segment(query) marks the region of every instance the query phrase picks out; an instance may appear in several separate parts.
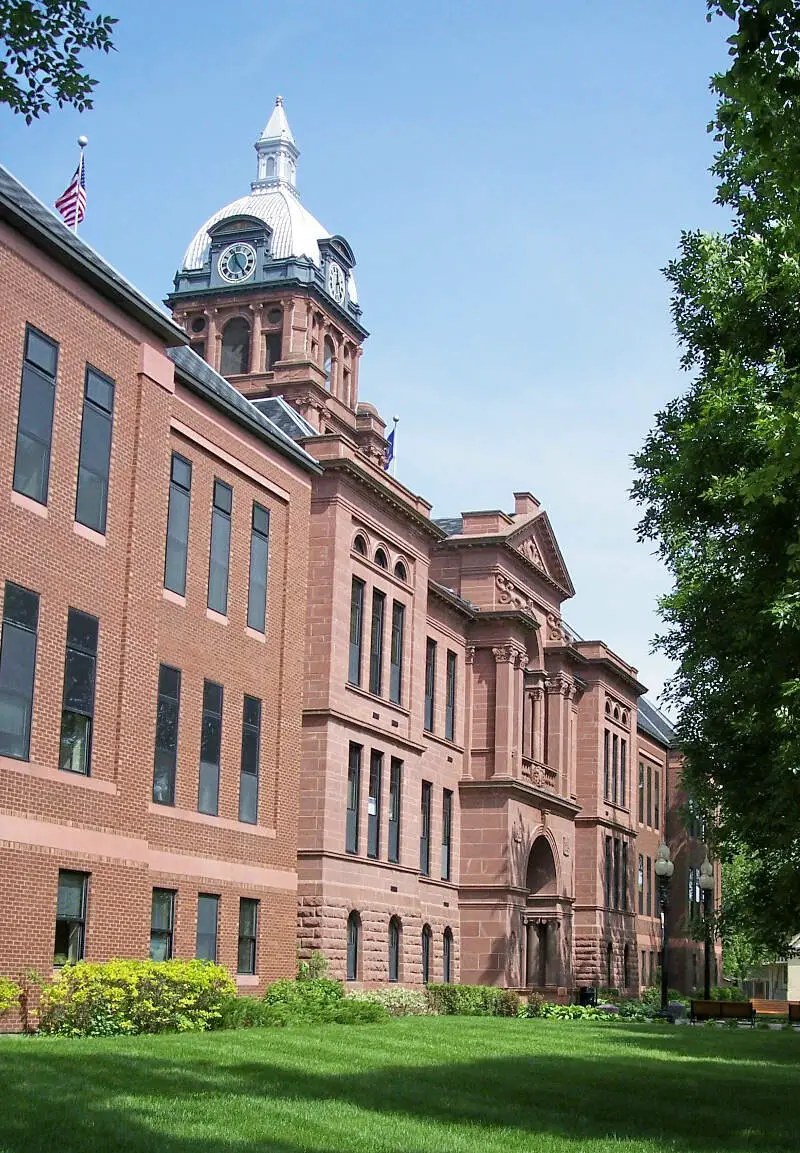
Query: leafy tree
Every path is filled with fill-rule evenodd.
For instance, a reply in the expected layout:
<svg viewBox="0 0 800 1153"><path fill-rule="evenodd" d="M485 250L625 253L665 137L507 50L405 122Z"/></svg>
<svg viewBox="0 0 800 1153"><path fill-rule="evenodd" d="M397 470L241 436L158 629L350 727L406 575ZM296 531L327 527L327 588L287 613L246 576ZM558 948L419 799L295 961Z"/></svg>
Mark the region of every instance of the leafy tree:
<svg viewBox="0 0 800 1153"><path fill-rule="evenodd" d="M97 81L85 74L80 57L83 50L101 50L107 53L113 48L111 33L116 20L107 16L92 16L87 0L0 0L0 51L6 58L0 60L0 102L9 105L14 112L24 115L28 123L43 113L49 112L54 101L59 107L72 104L79 112L92 107L92 93Z"/></svg>
<svg viewBox="0 0 800 1153"><path fill-rule="evenodd" d="M729 70L711 80L719 101L711 128L720 147L712 169L718 179L717 202L732 211L728 234L683 233L679 255L665 271L672 288L672 314L682 350L682 366L694 376L687 393L666 406L635 462L634 496L643 507L639 538L655 542L673 577L672 591L659 602L666 629L656 644L678 664L669 692L685 754L687 787L716 822L716 849L725 859L744 852L750 868L739 906L746 909L752 939L779 955L800 926L800 333L800 4L795 0L708 0L708 17L723 16L734 22Z"/></svg>
<svg viewBox="0 0 800 1153"><path fill-rule="evenodd" d="M719 926L723 948L723 966L725 973L740 983L752 976L755 969L777 959L752 933L749 912L757 895L753 890L754 879L757 887L759 870L752 857L740 854L732 857L723 867L722 880L723 903L719 918Z"/></svg>

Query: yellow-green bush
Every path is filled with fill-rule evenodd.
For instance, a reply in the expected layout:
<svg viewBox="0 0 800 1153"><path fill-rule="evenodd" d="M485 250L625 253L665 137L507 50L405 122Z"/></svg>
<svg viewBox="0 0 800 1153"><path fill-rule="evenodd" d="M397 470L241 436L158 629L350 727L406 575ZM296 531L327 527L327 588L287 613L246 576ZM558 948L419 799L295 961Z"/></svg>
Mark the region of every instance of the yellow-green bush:
<svg viewBox="0 0 800 1153"><path fill-rule="evenodd" d="M12 980L6 978L0 977L0 1015L12 1008L18 1007L22 993L22 987Z"/></svg>
<svg viewBox="0 0 800 1153"><path fill-rule="evenodd" d="M40 1008L39 1028L41 1032L69 1036L96 1036L126 1034L201 1031L211 1028L219 1021L225 1001L236 993L236 987L224 967L202 961L164 961L114 960L104 963L81 962L65 966L56 980L43 990Z"/></svg>

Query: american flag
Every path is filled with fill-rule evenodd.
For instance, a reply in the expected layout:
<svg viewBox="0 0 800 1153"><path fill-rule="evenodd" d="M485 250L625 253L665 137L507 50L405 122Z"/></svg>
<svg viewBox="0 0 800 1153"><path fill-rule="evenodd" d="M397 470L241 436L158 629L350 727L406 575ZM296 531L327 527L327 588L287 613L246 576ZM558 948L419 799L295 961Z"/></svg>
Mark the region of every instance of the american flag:
<svg viewBox="0 0 800 1153"><path fill-rule="evenodd" d="M79 164L72 180L66 190L55 202L55 207L62 217L66 225L73 229L77 229L77 225L83 221L86 208L86 193L84 159L84 153L81 149Z"/></svg>

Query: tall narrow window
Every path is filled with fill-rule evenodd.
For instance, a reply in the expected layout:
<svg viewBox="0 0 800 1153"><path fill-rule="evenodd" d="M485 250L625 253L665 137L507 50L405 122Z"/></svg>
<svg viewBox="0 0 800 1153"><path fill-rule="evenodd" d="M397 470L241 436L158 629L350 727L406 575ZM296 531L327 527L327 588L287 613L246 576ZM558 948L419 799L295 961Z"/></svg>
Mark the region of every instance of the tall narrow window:
<svg viewBox="0 0 800 1153"><path fill-rule="evenodd" d="M0 754L23 760L29 760L39 612L39 594L7 581L4 596L2 638L0 642Z"/></svg>
<svg viewBox="0 0 800 1153"><path fill-rule="evenodd" d="M432 784L423 780L421 788L420 861L420 872L426 876L430 874L430 837Z"/></svg>
<svg viewBox="0 0 800 1153"><path fill-rule="evenodd" d="M191 462L174 452L171 459L171 473L165 558L164 587L182 596L185 595L188 554L192 468Z"/></svg>
<svg viewBox="0 0 800 1153"><path fill-rule="evenodd" d="M620 900L621 884L621 847L619 838L613 838L613 907L620 910L621 904Z"/></svg>
<svg viewBox="0 0 800 1153"><path fill-rule="evenodd" d="M643 763L640 762L639 767L638 790L638 803L639 823L643 826L645 819L645 771Z"/></svg>
<svg viewBox="0 0 800 1153"><path fill-rule="evenodd" d="M441 874L442 879L447 881L451 880L451 852L452 830L452 791L444 789L443 794L442 821L442 841Z"/></svg>
<svg viewBox="0 0 800 1153"><path fill-rule="evenodd" d="M425 682L424 715L424 726L425 730L432 733L434 728L435 685L436 667L436 642L428 637L426 645Z"/></svg>
<svg viewBox="0 0 800 1153"><path fill-rule="evenodd" d="M246 374L250 368L250 345L251 335L250 328L246 320L241 317L235 317L227 322L223 329L220 368L221 375L226 376Z"/></svg>
<svg viewBox="0 0 800 1153"><path fill-rule="evenodd" d="M158 698L154 766L153 799L156 803L174 805L175 793L181 677L180 670L162 664L159 671Z"/></svg>
<svg viewBox="0 0 800 1153"><path fill-rule="evenodd" d="M401 794L402 790L402 761L396 758L392 758L390 768L389 804L388 825L388 860L393 863L399 863L400 857Z"/></svg>
<svg viewBox="0 0 800 1153"><path fill-rule="evenodd" d="M367 845L367 855L372 858L378 858L380 851L380 815L383 757L382 753L376 750L371 750L370 762L368 806Z"/></svg>
<svg viewBox="0 0 800 1153"><path fill-rule="evenodd" d="M604 799L609 801L611 796L610 785L610 745L611 735L608 729L604 729L603 773L604 785Z"/></svg>
<svg viewBox="0 0 800 1153"><path fill-rule="evenodd" d="M222 722L223 690L221 685L204 680L199 782L198 793L198 812L217 816L218 811Z"/></svg>
<svg viewBox="0 0 800 1153"><path fill-rule="evenodd" d="M74 609L69 609L68 616L59 759L60 769L89 776L90 766L94 707L99 622L98 618Z"/></svg>
<svg viewBox="0 0 800 1153"><path fill-rule="evenodd" d="M239 924L237 958L237 974L252 975L256 973L256 962L257 948L259 900L250 898L240 898L239 909Z"/></svg>
<svg viewBox="0 0 800 1153"><path fill-rule="evenodd" d="M106 528L114 391L114 382L87 366L81 435L75 520L104 535Z"/></svg>
<svg viewBox="0 0 800 1153"><path fill-rule="evenodd" d="M259 699L245 695L243 710L239 810L239 821L256 824L258 819L259 774L261 719L262 704Z"/></svg>
<svg viewBox="0 0 800 1153"><path fill-rule="evenodd" d="M652 766L648 764L647 769L647 825L652 827Z"/></svg>
<svg viewBox="0 0 800 1153"><path fill-rule="evenodd" d="M620 741L620 805L625 807L627 802L627 740L623 738Z"/></svg>
<svg viewBox="0 0 800 1153"><path fill-rule="evenodd" d="M175 891L164 889L154 888L152 894L150 948L150 959L154 961L162 961L171 960L173 953Z"/></svg>
<svg viewBox="0 0 800 1153"><path fill-rule="evenodd" d="M619 799L618 785L619 769L619 740L618 736L615 732L612 737L612 803L616 805Z"/></svg>
<svg viewBox="0 0 800 1153"><path fill-rule="evenodd" d="M361 686L363 629L363 617L365 586L364 582L353 576L351 590L351 610L348 679L349 683L357 686Z"/></svg>
<svg viewBox="0 0 800 1153"><path fill-rule="evenodd" d="M58 357L58 345L29 326L26 331L17 431L13 483L14 490L42 504L47 505L55 389Z"/></svg>
<svg viewBox="0 0 800 1153"><path fill-rule="evenodd" d="M448 927L444 929L443 942L443 982L446 984L452 983L453 976L452 971L453 937L452 930Z"/></svg>
<svg viewBox="0 0 800 1153"><path fill-rule="evenodd" d="M630 948L627 942L624 946L623 955L623 983L625 990L630 986Z"/></svg>
<svg viewBox="0 0 800 1153"><path fill-rule="evenodd" d="M377 589L373 589L372 600L371 641L369 683L369 692L380 696L382 689L383 638L386 596Z"/></svg>
<svg viewBox="0 0 800 1153"><path fill-rule="evenodd" d="M644 858L642 854L638 854L638 861L637 882L638 898L638 911L640 915L644 915Z"/></svg>
<svg viewBox="0 0 800 1153"><path fill-rule="evenodd" d="M276 363L282 359L282 337L280 332L273 332L266 335L266 356L265 371L273 370Z"/></svg>
<svg viewBox="0 0 800 1153"><path fill-rule="evenodd" d="M646 915L649 917L654 915L652 896L652 859L648 856L646 859Z"/></svg>
<svg viewBox="0 0 800 1153"><path fill-rule="evenodd" d="M608 941L606 948L606 983L608 988L613 988L613 947L612 942Z"/></svg>
<svg viewBox="0 0 800 1153"><path fill-rule="evenodd" d="M89 875L82 872L60 870L58 877L58 889L53 964L59 967L67 963L80 961L84 955L88 881Z"/></svg>
<svg viewBox="0 0 800 1153"><path fill-rule="evenodd" d="M394 915L390 920L389 924L388 943L388 978L390 982L395 982L399 981L400 961L401 937L401 925L399 919Z"/></svg>
<svg viewBox="0 0 800 1153"><path fill-rule="evenodd" d="M360 956L361 921L358 912L352 911L349 915L347 925L347 943L346 976L347 981L354 981L358 979Z"/></svg>
<svg viewBox="0 0 800 1153"><path fill-rule="evenodd" d="M427 984L431 978L432 931L429 925L425 924L422 930L422 977L423 983Z"/></svg>
<svg viewBox="0 0 800 1153"><path fill-rule="evenodd" d="M269 511L254 501L252 515L247 623L249 627L261 633L266 631L267 583L269 543Z"/></svg>
<svg viewBox="0 0 800 1153"><path fill-rule="evenodd" d="M612 838L606 835L605 842L605 905L609 910L612 906L612 891L613 875L612 852Z"/></svg>
<svg viewBox="0 0 800 1153"><path fill-rule="evenodd" d="M654 775L654 826L656 830L660 830L661 824L660 799L660 774L656 771Z"/></svg>
<svg viewBox="0 0 800 1153"><path fill-rule="evenodd" d="M455 719L456 677L456 653L448 650L446 660L446 687L445 710L445 738L454 741Z"/></svg>
<svg viewBox="0 0 800 1153"><path fill-rule="evenodd" d="M350 742L349 749L348 778L347 785L346 830L346 853L358 854L359 834L360 782L362 747Z"/></svg>
<svg viewBox="0 0 800 1153"><path fill-rule="evenodd" d="M232 487L220 480L214 480L208 588L208 608L225 615L227 611L232 505Z"/></svg>
<svg viewBox="0 0 800 1153"><path fill-rule="evenodd" d="M402 674L404 639L404 628L405 606L400 602L394 600L392 611L392 624L390 666L390 700L399 705L402 701Z"/></svg>
<svg viewBox="0 0 800 1153"><path fill-rule="evenodd" d="M333 386L333 379L335 367L334 345L330 337L326 336L323 342L323 368L325 375L325 386L330 390Z"/></svg>
<svg viewBox="0 0 800 1153"><path fill-rule="evenodd" d="M217 958L217 943L219 896L200 893L198 897L196 947L196 955L198 959L216 962Z"/></svg>
<svg viewBox="0 0 800 1153"><path fill-rule="evenodd" d="M620 907L623 911L628 911L628 843L623 840L621 846Z"/></svg>

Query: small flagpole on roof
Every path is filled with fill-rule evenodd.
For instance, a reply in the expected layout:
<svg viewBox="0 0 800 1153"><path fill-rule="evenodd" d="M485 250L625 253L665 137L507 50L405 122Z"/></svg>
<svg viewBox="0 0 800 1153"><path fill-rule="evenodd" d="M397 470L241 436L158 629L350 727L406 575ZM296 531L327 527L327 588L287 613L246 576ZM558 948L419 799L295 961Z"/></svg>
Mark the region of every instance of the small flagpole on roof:
<svg viewBox="0 0 800 1153"><path fill-rule="evenodd" d="M79 223L84 219L86 207L86 195L84 150L88 143L87 137L82 135L77 140L80 150L79 163L71 182L65 191L55 202L55 207L63 219L65 224L77 235Z"/></svg>
<svg viewBox="0 0 800 1153"><path fill-rule="evenodd" d="M400 419L396 415L393 419L393 427L386 440L387 445L384 466L384 470L389 472L391 476L395 476L395 469L393 466L396 454L395 448L396 436L396 427Z"/></svg>

